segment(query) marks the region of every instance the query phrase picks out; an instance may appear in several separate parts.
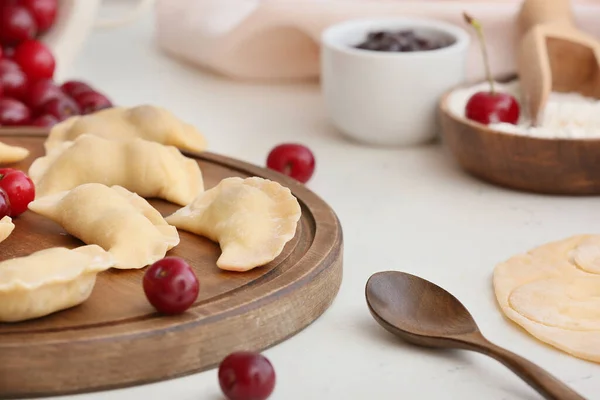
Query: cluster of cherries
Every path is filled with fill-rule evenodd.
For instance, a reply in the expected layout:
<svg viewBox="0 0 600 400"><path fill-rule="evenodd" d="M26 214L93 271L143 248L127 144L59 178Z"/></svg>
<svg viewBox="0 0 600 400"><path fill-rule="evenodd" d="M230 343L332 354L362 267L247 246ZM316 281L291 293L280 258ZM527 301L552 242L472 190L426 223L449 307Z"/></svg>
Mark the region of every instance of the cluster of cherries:
<svg viewBox="0 0 600 400"><path fill-rule="evenodd" d="M40 39L55 23L59 0L0 0L0 126L31 126L50 127L71 116L91 113L112 106L111 101L103 94L82 81L68 81L58 85L53 79L56 63L52 52Z"/></svg>

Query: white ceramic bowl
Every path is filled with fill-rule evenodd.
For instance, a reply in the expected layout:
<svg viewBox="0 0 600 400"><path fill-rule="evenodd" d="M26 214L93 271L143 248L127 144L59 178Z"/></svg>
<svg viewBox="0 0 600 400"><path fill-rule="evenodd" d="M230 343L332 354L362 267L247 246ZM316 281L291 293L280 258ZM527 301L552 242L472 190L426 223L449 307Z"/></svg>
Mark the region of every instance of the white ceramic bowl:
<svg viewBox="0 0 600 400"><path fill-rule="evenodd" d="M386 146L404 146L422 144L430 141L437 136L438 121L437 106L442 95L449 89L464 82L466 76L467 54L470 38L465 30L457 26L440 21L414 18L352 20L333 25L322 33L321 83L327 109L332 122L341 132L363 143ZM434 39L438 38L451 39L454 43L441 49L415 52L383 52L358 49L354 47L364 40L369 32L380 30L401 30L411 29L420 36Z"/></svg>

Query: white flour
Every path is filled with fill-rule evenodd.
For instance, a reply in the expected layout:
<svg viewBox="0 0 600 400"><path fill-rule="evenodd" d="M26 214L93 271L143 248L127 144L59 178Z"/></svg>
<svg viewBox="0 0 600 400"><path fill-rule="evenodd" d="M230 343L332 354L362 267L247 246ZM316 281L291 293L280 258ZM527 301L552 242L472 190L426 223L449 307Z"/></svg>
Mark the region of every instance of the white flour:
<svg viewBox="0 0 600 400"><path fill-rule="evenodd" d="M507 133L542 138L563 138L570 139L600 138L600 101L584 97L576 93L570 94L552 93L550 97L545 110L542 114L540 126L532 127L530 121L524 111L520 96L520 89L518 80L505 84L495 83L496 90L510 93L514 95L521 106L521 119L518 125L514 125L505 123L491 124L490 128ZM489 90L489 83L483 83L467 88L454 91L449 98L449 107L451 112L461 117L465 117L465 107L471 95L480 90Z"/></svg>

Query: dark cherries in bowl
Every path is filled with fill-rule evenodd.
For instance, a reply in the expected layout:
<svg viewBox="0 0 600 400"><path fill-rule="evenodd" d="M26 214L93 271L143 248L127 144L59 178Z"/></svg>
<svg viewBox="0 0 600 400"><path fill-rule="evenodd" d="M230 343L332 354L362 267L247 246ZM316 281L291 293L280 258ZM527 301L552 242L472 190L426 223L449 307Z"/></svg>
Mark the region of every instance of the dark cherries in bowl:
<svg viewBox="0 0 600 400"><path fill-rule="evenodd" d="M413 30L408 29L406 30L395 30L397 31L386 30L376 31L368 33L366 39L355 47L359 49L365 50L387 52L415 52L435 50L450 46L452 41L439 38L435 39L429 38L418 34Z"/></svg>

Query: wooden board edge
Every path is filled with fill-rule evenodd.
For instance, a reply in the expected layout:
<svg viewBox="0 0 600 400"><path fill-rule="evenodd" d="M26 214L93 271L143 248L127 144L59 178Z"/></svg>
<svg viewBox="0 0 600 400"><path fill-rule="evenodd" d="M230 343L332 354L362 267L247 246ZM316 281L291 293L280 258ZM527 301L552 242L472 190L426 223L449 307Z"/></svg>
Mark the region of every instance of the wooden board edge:
<svg viewBox="0 0 600 400"><path fill-rule="evenodd" d="M293 194L311 210L315 209L327 212L328 216L325 226L332 228L336 234L329 237L330 241L328 251L322 254L327 265L316 266L301 278L306 279L305 284L298 284L278 296L267 296L254 304L254 308L244 313L233 314L211 325L213 329L219 328L226 334L234 326L239 326L239 331L248 331L242 326L253 318L259 318L258 314L268 313L278 326L283 321L296 319L301 322L275 330L267 323L260 328L251 340L247 341L243 348L262 350L276 345L303 330L321 316L330 306L337 296L342 282L343 270L342 266L343 256L343 235L340 222L334 211L317 195L302 184L280 173L239 160L215 153L206 152L201 154L187 153L186 155L213 163L250 175L260 176L277 181L291 189ZM214 368L227 352L205 353L210 355L196 361L199 367L193 368L183 366L177 370L169 363L167 370L155 369L152 374L145 373L145 379L128 375L118 382L100 382L94 386L86 385L80 388L73 386L61 390L28 388L27 392L23 391L2 393L1 398L13 398L50 396L106 390L171 379ZM144 352L144 341L151 343L161 336L143 335L133 344ZM202 337L203 324L193 328L198 330L197 339L210 350L210 341ZM46 134L17 132L15 136L27 136L38 137ZM238 348L232 345L226 351L234 351ZM291 310L286 304L296 305ZM0 376L0 388L4 378ZM320 236L315 233L315 240ZM137 370L141 376L143 371ZM0 136L5 135L0 130ZM206 354L198 350L199 354ZM90 374L91 370L84 373Z"/></svg>
<svg viewBox="0 0 600 400"><path fill-rule="evenodd" d="M179 378L206 371L215 368L229 352L240 350L264 351L283 342L304 330L318 319L330 308L340 290L343 278L343 243L340 242L337 252L331 254L331 263L305 285L301 285L295 290L247 313L222 320L210 325L212 339L207 339L202 333L203 326L199 326L195 335L190 335L197 339L194 348L197 355L204 354L204 359L187 360L192 364L196 363L199 367L174 369L172 359L177 357L166 357L160 368L142 364L119 382L99 382L95 385L85 385L81 388L74 386L58 390L54 388L45 388L22 390L15 392L0 392L2 399L34 398L81 394L120 389ZM263 323L250 339L242 345L234 345L238 338L234 336L227 336L227 332L235 331L242 332L249 332L246 325L251 324L258 317L258 313L271 315L271 319L281 326L280 321L285 319L301 321L303 323L286 326L282 329L274 331L269 321ZM146 336L138 339L133 344L139 353L145 352L147 348L160 348L160 337ZM94 365L85 371L86 376L94 376ZM190 346L186 345L183 353L190 353ZM221 340L227 340L231 343L224 347ZM110 359L102 359L100 363L109 363ZM223 333L223 335L213 335L215 330ZM118 357L111 362L119 363L121 358ZM223 351L211 351L221 347ZM69 360L69 355L65 353L65 360ZM220 342L218 346L214 345L215 340ZM176 354L181 354L182 349L179 350ZM152 369L151 374L146 369Z"/></svg>

